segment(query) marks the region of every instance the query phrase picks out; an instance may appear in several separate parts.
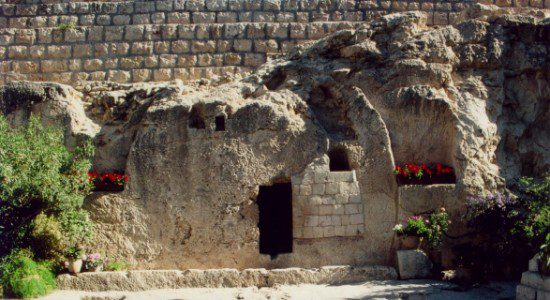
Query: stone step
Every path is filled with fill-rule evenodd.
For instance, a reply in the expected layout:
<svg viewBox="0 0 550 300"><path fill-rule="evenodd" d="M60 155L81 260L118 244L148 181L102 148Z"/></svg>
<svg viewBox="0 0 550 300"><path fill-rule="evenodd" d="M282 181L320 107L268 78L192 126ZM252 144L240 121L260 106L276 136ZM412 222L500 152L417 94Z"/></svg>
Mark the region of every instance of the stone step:
<svg viewBox="0 0 550 300"><path fill-rule="evenodd" d="M311 269L293 268L268 270L264 269L247 269L240 271L236 269L211 269L201 270L197 269L179 270L148 270L121 272L96 272L82 273L77 276L66 274L58 276L58 289L63 290L76 290L97 292L102 291L141 291L155 289L197 288L201 287L218 288L247 287L251 286L262 287L271 287L276 285L315 284L337 284L370 281L375 280L392 280L398 278L395 269L391 267L381 266L364 266L360 267L342 266L329 266L320 268Z"/></svg>

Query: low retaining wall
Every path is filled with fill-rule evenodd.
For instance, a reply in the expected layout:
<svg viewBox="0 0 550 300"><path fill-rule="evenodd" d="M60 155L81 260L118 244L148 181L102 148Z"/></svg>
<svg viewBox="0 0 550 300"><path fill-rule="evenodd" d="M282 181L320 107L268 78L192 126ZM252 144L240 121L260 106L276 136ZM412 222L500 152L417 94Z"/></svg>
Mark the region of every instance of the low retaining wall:
<svg viewBox="0 0 550 300"><path fill-rule="evenodd" d="M102 291L139 291L155 289L200 288L226 288L256 286L261 287L270 287L283 284L337 284L376 280L390 280L398 278L396 271L393 267L379 266L364 266L360 267L342 266L329 266L313 269L292 268L267 270L263 269L247 269L243 270L231 269L214 269L200 270L196 269L182 270L148 270L121 272L97 272L83 273L76 276L65 274L58 276L58 288L62 290L76 290L97 292Z"/></svg>

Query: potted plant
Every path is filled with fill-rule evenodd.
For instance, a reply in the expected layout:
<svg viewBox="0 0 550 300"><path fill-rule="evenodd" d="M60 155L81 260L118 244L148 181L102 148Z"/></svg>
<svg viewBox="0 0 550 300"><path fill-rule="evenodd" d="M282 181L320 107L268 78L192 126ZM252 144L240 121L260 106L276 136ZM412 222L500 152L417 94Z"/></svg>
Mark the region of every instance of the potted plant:
<svg viewBox="0 0 550 300"><path fill-rule="evenodd" d="M83 259L85 258L84 251L78 246L73 246L69 247L66 254L66 258L68 259L67 266L68 269L70 273L75 274L80 273L82 269L83 263Z"/></svg>
<svg viewBox="0 0 550 300"><path fill-rule="evenodd" d="M103 259L99 253L93 253L87 255L84 264L86 270L92 272L98 272L102 271L104 266L106 262L106 259Z"/></svg>
<svg viewBox="0 0 550 300"><path fill-rule="evenodd" d="M417 249L419 248L423 240L427 235L427 228L423 217L421 216L415 215L410 217L405 221L405 225L401 224L397 224L393 229L396 234L401 237L401 246L404 250Z"/></svg>
<svg viewBox="0 0 550 300"><path fill-rule="evenodd" d="M401 237L401 245L403 249L418 249L425 237L427 239L429 246L433 248L438 247L441 243L443 234L445 234L450 223L448 215L445 208L440 208L438 211L431 213L426 216L419 215L415 215L407 219L404 224L398 224L392 229L396 234Z"/></svg>

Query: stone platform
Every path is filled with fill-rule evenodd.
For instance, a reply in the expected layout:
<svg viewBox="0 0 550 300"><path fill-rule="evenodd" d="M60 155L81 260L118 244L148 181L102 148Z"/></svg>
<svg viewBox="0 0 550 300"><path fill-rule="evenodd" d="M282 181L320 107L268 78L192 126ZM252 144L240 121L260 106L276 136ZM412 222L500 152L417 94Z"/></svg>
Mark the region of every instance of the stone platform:
<svg viewBox="0 0 550 300"><path fill-rule="evenodd" d="M342 266L328 266L320 268L308 269L297 268L275 269L270 270L262 269L212 269L200 270L196 269L180 270L149 270L114 272L96 272L82 273L75 276L67 274L60 275L57 279L58 283L58 289L63 290L98 291L140 291L156 289L203 288L227 288L256 286L257 287L271 287L277 285L312 284L340 284L376 280L392 280L397 278L396 270L392 267L380 266L364 266L360 267Z"/></svg>

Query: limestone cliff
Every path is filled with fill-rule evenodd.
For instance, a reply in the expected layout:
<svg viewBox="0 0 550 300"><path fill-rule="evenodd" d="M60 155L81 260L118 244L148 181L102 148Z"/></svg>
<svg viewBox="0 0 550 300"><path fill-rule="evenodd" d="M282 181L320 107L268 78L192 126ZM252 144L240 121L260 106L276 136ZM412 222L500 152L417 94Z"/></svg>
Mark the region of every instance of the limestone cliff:
<svg viewBox="0 0 550 300"><path fill-rule="evenodd" d="M443 27L426 27L426 15L412 12L385 16L356 30L340 31L311 45L297 48L286 57L269 62L252 75L234 82L186 87L179 82L129 85L95 82L74 89L60 84L19 83L6 85L0 89L0 109L15 125L24 122L31 112L40 114L46 122L57 122L66 128L68 142L71 146L85 135L94 139L97 149L94 165L95 170L123 170L131 177L123 193L117 194L95 193L86 202L97 226L96 247L123 257L137 267L148 268L263 267L314 266L344 264L391 263L395 245L392 226L406 214L446 205L456 221L468 194L504 188L507 182L521 175L542 175L550 170L550 61L550 20L524 16L482 17ZM256 203L260 187L284 182L292 183L292 219L294 234L292 253L282 254L273 259L259 253L258 207ZM418 192L400 190L392 173L394 165L405 162L443 163L454 167L458 183L444 188L420 187ZM328 153L334 150L344 151L353 172L345 178L330 174Z"/></svg>

